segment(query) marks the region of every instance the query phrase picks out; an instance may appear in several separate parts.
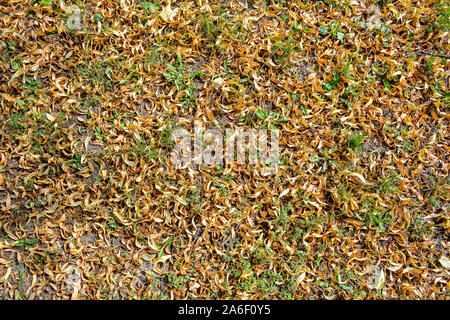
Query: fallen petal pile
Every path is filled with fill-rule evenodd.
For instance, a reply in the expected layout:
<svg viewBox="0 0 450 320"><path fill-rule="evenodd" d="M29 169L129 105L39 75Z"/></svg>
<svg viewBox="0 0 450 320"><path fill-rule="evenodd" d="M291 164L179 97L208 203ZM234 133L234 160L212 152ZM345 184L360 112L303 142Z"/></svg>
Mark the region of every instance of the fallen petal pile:
<svg viewBox="0 0 450 320"><path fill-rule="evenodd" d="M0 5L0 299L449 299L450 256L449 181L449 97L449 1L367 1L203 0L189 1L91 0L7 0ZM192 133L196 122L213 129L266 129L279 131L279 165L274 175L262 175L260 164L189 165L181 168L172 165L173 132L180 127Z"/></svg>

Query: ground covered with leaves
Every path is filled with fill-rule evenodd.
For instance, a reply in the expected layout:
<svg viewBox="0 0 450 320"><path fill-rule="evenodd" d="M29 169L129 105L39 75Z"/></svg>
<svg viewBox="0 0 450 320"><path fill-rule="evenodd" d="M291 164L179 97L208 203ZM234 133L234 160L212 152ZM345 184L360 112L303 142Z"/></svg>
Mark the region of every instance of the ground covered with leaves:
<svg viewBox="0 0 450 320"><path fill-rule="evenodd" d="M247 1L159 1L111 0L64 2L53 0L1 0L0 17L0 299L10 299L449 299L449 113L449 5L447 1ZM215 128L280 129L280 164L276 175L261 176L259 165L192 166L182 170L171 165L172 133L176 127L192 131L194 120Z"/></svg>

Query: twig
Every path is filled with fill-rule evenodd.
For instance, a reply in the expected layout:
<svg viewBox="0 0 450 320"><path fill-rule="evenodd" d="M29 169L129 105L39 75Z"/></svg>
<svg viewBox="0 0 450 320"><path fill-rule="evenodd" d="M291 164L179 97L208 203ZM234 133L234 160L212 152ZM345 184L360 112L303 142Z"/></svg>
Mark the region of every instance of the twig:
<svg viewBox="0 0 450 320"><path fill-rule="evenodd" d="M435 53L420 51L417 52L425 55L435 56L448 59L450 58L450 55Z"/></svg>

